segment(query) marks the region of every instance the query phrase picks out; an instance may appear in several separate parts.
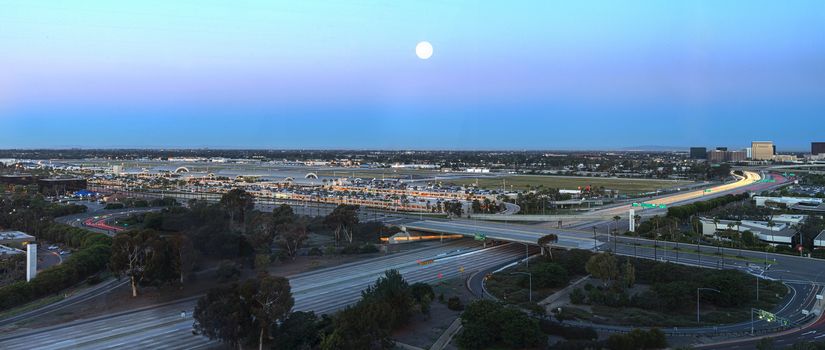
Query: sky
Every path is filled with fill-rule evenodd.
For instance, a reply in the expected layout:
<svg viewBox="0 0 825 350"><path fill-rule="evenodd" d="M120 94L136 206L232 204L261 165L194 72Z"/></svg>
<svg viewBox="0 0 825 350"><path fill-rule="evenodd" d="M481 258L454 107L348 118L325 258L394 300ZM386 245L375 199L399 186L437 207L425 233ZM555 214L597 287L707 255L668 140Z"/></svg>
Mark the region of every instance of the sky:
<svg viewBox="0 0 825 350"><path fill-rule="evenodd" d="M751 140L774 140L779 150L805 150L812 141L825 141L825 1L808 1L510 1L452 0L380 1L376 0L280 1L235 0L52 1L0 0L0 148L125 147L177 148L494 149L613 149L646 145L747 147ZM414 55L417 42L431 41L435 54L425 61Z"/></svg>

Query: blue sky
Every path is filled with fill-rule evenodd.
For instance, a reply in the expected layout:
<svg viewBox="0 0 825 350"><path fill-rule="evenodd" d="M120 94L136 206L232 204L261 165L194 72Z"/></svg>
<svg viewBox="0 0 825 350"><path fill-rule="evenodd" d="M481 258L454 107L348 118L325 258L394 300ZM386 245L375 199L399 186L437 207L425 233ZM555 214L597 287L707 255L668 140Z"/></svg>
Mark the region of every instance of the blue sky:
<svg viewBox="0 0 825 350"><path fill-rule="evenodd" d="M776 140L779 150L805 149L810 141L825 139L825 1L573 1L344 1L153 1L125 2L69 0L44 2L0 0L0 147L156 147L474 149L589 149L652 145L685 146L694 145L743 147L753 139ZM434 56L420 61L414 53L415 44L424 39L433 43Z"/></svg>

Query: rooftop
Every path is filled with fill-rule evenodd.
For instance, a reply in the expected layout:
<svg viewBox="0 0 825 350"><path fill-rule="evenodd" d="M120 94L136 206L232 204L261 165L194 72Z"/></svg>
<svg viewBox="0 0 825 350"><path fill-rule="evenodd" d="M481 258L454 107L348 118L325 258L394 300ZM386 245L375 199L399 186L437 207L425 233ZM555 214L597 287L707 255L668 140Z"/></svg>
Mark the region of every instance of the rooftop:
<svg viewBox="0 0 825 350"><path fill-rule="evenodd" d="M0 256L9 255L15 255L22 254L25 252L19 249L8 247L9 246L0 245Z"/></svg>
<svg viewBox="0 0 825 350"><path fill-rule="evenodd" d="M2 231L0 234L0 242L15 241L27 241L34 240L35 237L20 231Z"/></svg>

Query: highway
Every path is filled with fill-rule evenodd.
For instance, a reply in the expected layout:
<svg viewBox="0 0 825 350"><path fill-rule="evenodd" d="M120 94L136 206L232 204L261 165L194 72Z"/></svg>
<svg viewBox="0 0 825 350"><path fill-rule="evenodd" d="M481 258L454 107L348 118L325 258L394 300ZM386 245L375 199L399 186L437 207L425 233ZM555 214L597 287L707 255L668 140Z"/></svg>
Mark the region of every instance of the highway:
<svg viewBox="0 0 825 350"><path fill-rule="evenodd" d="M512 243L480 249L475 241L463 240L432 249L401 253L292 276L290 278L296 303L295 310L311 310L321 313L334 312L358 300L361 290L373 282L385 269L398 268L409 283L424 282L432 283L476 271L483 271L524 258L526 245ZM191 335L191 314L195 301L193 299L124 313L83 320L43 329L21 331L0 336L0 348L61 349L151 348L178 348L195 349L217 345L204 337ZM503 240L532 244L546 233L556 233L559 237L558 247L590 249L596 247L603 250L613 246L606 234L595 236L587 229L610 221L580 223L571 228L550 229L534 225L506 225L468 220L421 220L418 215L395 215L391 213L373 213L373 217L385 222L396 222L412 230L455 232L469 236L482 232L488 239ZM768 255L769 268L760 270L744 261L721 261L706 257L716 253L715 247L702 247L703 255L672 254L662 257L672 261L703 266L743 269L767 278L779 278L798 285L825 284L820 271L825 271L825 266L814 260L788 256ZM714 196L753 188L757 174L749 173L737 182L716 187ZM657 204L682 203L709 198L703 191L694 191L656 199ZM620 238L616 245L619 254L630 255L635 251L629 238ZM637 246L635 252L640 256L658 256L661 251ZM630 206L624 205L602 210L607 212L626 213ZM800 287L794 295L812 295L813 288ZM742 254L752 258L763 255L758 252L747 252ZM188 312L186 317L181 317L181 309ZM800 312L795 306L789 313ZM803 302L794 301L802 307L806 307ZM361 219L370 219L368 214ZM689 249L684 245L683 252Z"/></svg>
<svg viewBox="0 0 825 350"><path fill-rule="evenodd" d="M294 310L312 310L318 313L331 313L355 302L360 298L360 292L373 282L387 269L398 269L409 283L422 282L433 283L487 268L499 264L503 261L514 261L524 257L525 251L523 246L516 244L507 244L484 248L479 247L480 243L468 240L460 240L429 248L415 250L305 273L289 277L296 303ZM24 330L0 336L0 348L55 349L106 349L110 348L127 349L166 348L195 349L218 345L204 337L191 335L192 323L191 314L195 304L195 298L175 303L95 318L76 321L44 329ZM181 310L187 310L187 318L181 317Z"/></svg>

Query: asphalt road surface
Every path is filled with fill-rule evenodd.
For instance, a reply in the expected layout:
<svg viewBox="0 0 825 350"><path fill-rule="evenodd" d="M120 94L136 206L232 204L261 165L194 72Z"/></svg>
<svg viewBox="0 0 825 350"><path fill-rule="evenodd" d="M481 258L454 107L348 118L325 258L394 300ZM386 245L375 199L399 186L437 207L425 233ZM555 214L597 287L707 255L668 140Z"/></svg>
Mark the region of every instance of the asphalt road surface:
<svg viewBox="0 0 825 350"><path fill-rule="evenodd" d="M387 269L398 269L408 282L436 282L442 279L449 279L500 264L504 261L514 261L524 257L525 251L523 245L509 244L480 249L478 242L462 240L424 249L420 249L373 259L291 276L290 281L296 303L295 310L312 310L319 314L333 312L357 301L362 290L372 283ZM191 314L195 305L195 299L161 306L73 322L49 328L17 332L0 337L0 348L53 349L142 349L153 348L176 349L194 349L218 346L204 337L191 334L193 320ZM181 311L185 311L187 316L181 317Z"/></svg>

